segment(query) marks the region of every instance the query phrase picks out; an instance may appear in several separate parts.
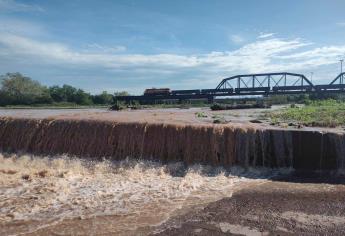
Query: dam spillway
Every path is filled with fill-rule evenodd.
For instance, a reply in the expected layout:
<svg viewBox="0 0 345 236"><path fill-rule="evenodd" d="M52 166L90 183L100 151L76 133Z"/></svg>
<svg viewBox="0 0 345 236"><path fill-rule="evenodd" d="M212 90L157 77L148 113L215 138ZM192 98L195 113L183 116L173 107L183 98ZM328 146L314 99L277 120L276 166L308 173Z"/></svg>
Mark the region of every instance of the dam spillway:
<svg viewBox="0 0 345 236"><path fill-rule="evenodd" d="M304 232L306 224L316 225L317 232L337 232L342 232L345 218L337 214L343 207L344 185L315 184L314 174L301 176L293 170L331 170L331 179L342 181L334 172L341 174L344 167L344 133L341 129L317 128L280 128L261 123L250 123L251 113L258 113L257 109L253 110L229 111L233 116L225 118L232 121L226 124L212 124L211 118L224 112L212 112L205 109L156 109L152 110L112 112L104 110L14 110L0 110L0 235L87 235L92 234L127 235L151 235L159 232L166 236L166 230L183 230L178 222L188 223L188 229L213 224L208 222L191 226L197 217L207 217L223 213L219 221L223 224L228 221L223 217L233 217L240 220L247 216L248 209L239 212L237 208L247 207L261 219L277 223L276 219L267 219L267 215L272 216L272 207L279 207L277 217L283 219L282 226L291 225L291 232ZM300 211L311 220L296 228L296 215ZM315 217L327 216L333 227L329 231L326 224L320 227L320 222ZM199 118L195 112L204 112L208 118ZM260 196L268 202L264 207L258 204L266 201L258 201ZM262 215L255 206L266 211ZM256 233L260 233L262 229L254 227ZM246 191L256 190L247 196ZM285 207L281 212L282 200ZM310 213L309 208L318 211ZM309 182L301 184L300 180ZM324 176L317 173L323 180Z"/></svg>
<svg viewBox="0 0 345 236"><path fill-rule="evenodd" d="M228 167L234 166L280 168L289 167L306 170L336 170L343 169L345 164L345 137L343 133L288 129L282 129L233 124L220 125L208 124L192 124L153 122L117 121L106 119L42 118L0 117L0 151L11 153L27 153L39 155L49 155L66 154L72 156L94 158L98 159L105 158L115 160L121 160L127 158L157 160L164 163L168 162L181 161L187 164L193 164L197 163Z"/></svg>

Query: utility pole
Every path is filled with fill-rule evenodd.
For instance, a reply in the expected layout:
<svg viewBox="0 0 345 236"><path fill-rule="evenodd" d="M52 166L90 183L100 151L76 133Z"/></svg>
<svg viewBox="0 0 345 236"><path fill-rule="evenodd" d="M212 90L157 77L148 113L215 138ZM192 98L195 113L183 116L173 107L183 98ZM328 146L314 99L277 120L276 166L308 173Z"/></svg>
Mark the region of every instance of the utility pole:
<svg viewBox="0 0 345 236"><path fill-rule="evenodd" d="M310 72L311 75L310 76L311 83L313 80L313 72Z"/></svg>
<svg viewBox="0 0 345 236"><path fill-rule="evenodd" d="M343 61L345 60L341 59L340 62L341 69L341 73L342 75L343 69ZM340 80L340 83L343 84L343 77L345 76L341 75Z"/></svg>

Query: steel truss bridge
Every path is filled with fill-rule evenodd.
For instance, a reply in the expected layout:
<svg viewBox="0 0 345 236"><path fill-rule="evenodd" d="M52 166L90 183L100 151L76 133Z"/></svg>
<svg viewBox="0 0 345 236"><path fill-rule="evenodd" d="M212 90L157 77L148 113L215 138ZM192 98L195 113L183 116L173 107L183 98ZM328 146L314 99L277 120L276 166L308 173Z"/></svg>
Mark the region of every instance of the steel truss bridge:
<svg viewBox="0 0 345 236"><path fill-rule="evenodd" d="M287 72L283 72L281 73L270 73L252 74L238 75L223 79L215 89L204 89L182 90L174 90L170 91L165 94L155 94L136 96L118 96L114 98L118 101L124 101L128 102L133 101L144 101L167 100L178 100L201 99L207 99L212 102L214 97L231 96L238 96L261 95L265 96L274 95L299 94L324 93L345 93L345 72L341 73L328 84L315 85L302 74L291 73Z"/></svg>

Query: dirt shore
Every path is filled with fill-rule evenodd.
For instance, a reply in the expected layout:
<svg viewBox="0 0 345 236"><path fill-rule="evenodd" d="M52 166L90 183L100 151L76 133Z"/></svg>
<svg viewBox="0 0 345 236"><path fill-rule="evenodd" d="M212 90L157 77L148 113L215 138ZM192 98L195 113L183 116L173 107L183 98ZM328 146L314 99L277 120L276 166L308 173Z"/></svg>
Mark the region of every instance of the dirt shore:
<svg viewBox="0 0 345 236"><path fill-rule="evenodd" d="M221 200L210 204L203 209L187 213L183 216L177 217L156 228L154 235L345 235L345 185L341 184L341 178L332 178L325 181L319 178L295 177L289 177L288 182L280 181L273 181L234 193L231 198L225 198ZM333 183L305 183L308 182L318 182L319 180Z"/></svg>
<svg viewBox="0 0 345 236"><path fill-rule="evenodd" d="M47 119L73 119L113 121L120 122L160 123L175 124L211 124L214 116L221 116L231 123L251 124L250 120L258 118L263 112L267 111L267 109L246 109L227 111L211 111L208 107L198 108L181 109L177 108L159 109L126 110L118 111L110 111L106 109L0 109L0 117L28 118ZM281 108L280 106L272 108L275 109ZM202 114L203 115L198 117L198 114Z"/></svg>
<svg viewBox="0 0 345 236"><path fill-rule="evenodd" d="M298 130L343 133L345 133L344 129L340 127L336 128L306 127L282 126L274 126L270 124L270 121L263 118L264 113L275 110L284 108L286 106L281 105L277 106L273 106L268 109L242 109L234 110L212 111L209 107L182 109L177 108L157 109L127 110L117 111L110 111L104 108L94 109L0 109L0 117L26 118L64 120L90 120L122 122L161 124L186 125L193 125L212 126L215 119L221 119L225 121L223 126L244 127L263 128L289 130Z"/></svg>

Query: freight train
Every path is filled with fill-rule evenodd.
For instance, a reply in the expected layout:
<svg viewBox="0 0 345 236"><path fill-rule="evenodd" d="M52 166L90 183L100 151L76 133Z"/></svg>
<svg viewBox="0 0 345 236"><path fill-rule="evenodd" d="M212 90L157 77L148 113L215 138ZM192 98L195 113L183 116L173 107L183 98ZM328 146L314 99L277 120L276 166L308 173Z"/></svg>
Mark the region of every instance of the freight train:
<svg viewBox="0 0 345 236"><path fill-rule="evenodd" d="M202 95L225 96L230 95L253 94L262 94L277 93L275 94L284 93L297 91L314 92L319 92L337 90L345 90L345 84L336 84L332 85L314 85L292 86L277 86L271 87L237 88L215 89L204 89L182 90L171 90L168 88L158 88L146 89L143 96L193 96Z"/></svg>
<svg viewBox="0 0 345 236"><path fill-rule="evenodd" d="M168 88L152 88L150 89L146 89L144 92L144 96L166 96L173 95L171 96L188 95L207 95L226 94L232 94L234 91L235 90L231 88L227 89L204 89L198 90L200 89L188 90L171 90Z"/></svg>

